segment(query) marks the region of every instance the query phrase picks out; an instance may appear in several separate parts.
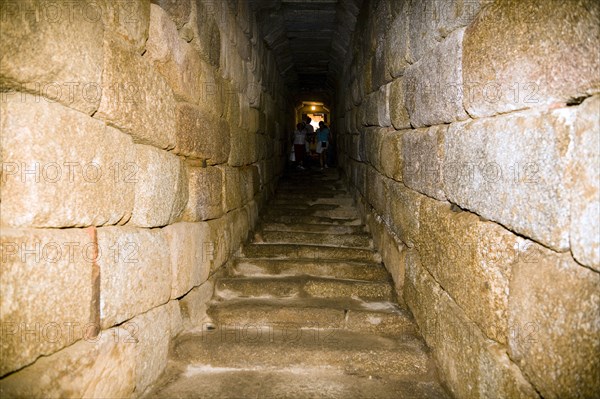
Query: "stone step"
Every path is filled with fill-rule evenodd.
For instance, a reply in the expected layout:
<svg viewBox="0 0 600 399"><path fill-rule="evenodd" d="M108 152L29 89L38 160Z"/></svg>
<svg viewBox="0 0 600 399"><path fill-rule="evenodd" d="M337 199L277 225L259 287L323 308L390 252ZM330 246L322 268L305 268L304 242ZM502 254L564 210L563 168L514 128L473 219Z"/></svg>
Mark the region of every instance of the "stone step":
<svg viewBox="0 0 600 399"><path fill-rule="evenodd" d="M266 370L276 370L292 366L304 368L321 367L331 370L338 370L349 374L382 377L392 375L411 378L415 381L430 379L436 373L424 342L416 337L405 335L401 339L341 330L330 330L322 332L317 329L294 330L283 328L272 328L265 332L251 328L224 327L206 331L184 333L177 338L172 348L171 358L176 361L197 365L206 365L239 369Z"/></svg>
<svg viewBox="0 0 600 399"><path fill-rule="evenodd" d="M322 330L340 329L366 333L375 333L388 336L400 336L408 334L414 336L418 335L418 328L409 312L390 302L366 302L353 299L330 299L312 298L276 299L241 299L216 302L209 308L208 313L215 328L223 328L223 326L237 326L241 328L259 328L266 330L272 327L284 327L296 329L312 329L316 328Z"/></svg>
<svg viewBox="0 0 600 399"><path fill-rule="evenodd" d="M316 205L306 209L298 209L278 207L274 208L270 208L266 210L265 215L266 217L275 216L273 217L282 216L311 216L327 218L349 219L356 218L358 217L358 211L353 207L335 207L331 205L316 206ZM332 207L332 209L319 209L325 207Z"/></svg>
<svg viewBox="0 0 600 399"><path fill-rule="evenodd" d="M262 242L266 243L297 244L322 245L327 246L365 248L372 248L373 244L369 235L365 234L351 234L337 235L318 233L290 232L271 231L264 231L256 236L254 242L258 243Z"/></svg>
<svg viewBox="0 0 600 399"><path fill-rule="evenodd" d="M284 276L295 276L306 275L310 276L375 281L389 281L390 277L386 269L380 264L375 263L340 261L319 259L315 260L285 259L287 260L271 259L261 259L241 258L236 260L231 271L234 275L241 275L249 277Z"/></svg>
<svg viewBox="0 0 600 399"><path fill-rule="evenodd" d="M286 215L280 214L278 215L270 214L263 215L263 220L267 222L288 224L286 223L315 224L333 225L352 226L362 226L362 222L358 217L344 218L336 218L305 215Z"/></svg>
<svg viewBox="0 0 600 399"><path fill-rule="evenodd" d="M395 299L392 286L387 282L334 279L300 276L293 277L263 278L245 277L223 278L217 280L214 294L216 298L226 299L247 297L260 298L349 298L353 297L370 300L391 301Z"/></svg>
<svg viewBox="0 0 600 399"><path fill-rule="evenodd" d="M319 233L324 233L340 235L343 234L360 234L365 232L365 228L362 226L346 226L338 225L316 224L306 224L296 223L292 224L276 223L263 223L260 228L264 231L285 231L296 232Z"/></svg>
<svg viewBox="0 0 600 399"><path fill-rule="evenodd" d="M443 399L450 398L438 383L430 381L421 381L410 378L392 377L381 379L364 376L350 375L338 370L333 370L323 367L308 368L292 365L276 370L255 370L251 368L234 369L201 365L188 365L172 362L169 369L156 384L158 388L146 395L145 399L175 398L184 399L210 398L217 399L244 399L248 398L273 399L295 399L304 398L337 399Z"/></svg>
<svg viewBox="0 0 600 399"><path fill-rule="evenodd" d="M275 199L271 202L272 206L276 207L282 205L290 206L294 205L302 207L305 207L317 205L333 205L350 207L354 206L354 199L351 197L335 197L333 198L316 198L313 200L308 199L290 198L281 198Z"/></svg>
<svg viewBox="0 0 600 399"><path fill-rule="evenodd" d="M352 261L381 263L381 255L372 249L354 248L344 248L324 246L310 245L278 244L247 244L242 247L240 257L255 258L301 259L310 259L314 260L327 259L347 260Z"/></svg>

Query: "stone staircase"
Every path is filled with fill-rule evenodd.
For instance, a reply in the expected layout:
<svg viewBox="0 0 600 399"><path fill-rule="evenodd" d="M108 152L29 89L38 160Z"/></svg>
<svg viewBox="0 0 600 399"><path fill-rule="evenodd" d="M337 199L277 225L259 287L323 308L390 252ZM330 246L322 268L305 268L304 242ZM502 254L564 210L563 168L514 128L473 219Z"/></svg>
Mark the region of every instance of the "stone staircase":
<svg viewBox="0 0 600 399"><path fill-rule="evenodd" d="M213 321L200 331L190 331L180 334L172 346L168 369L147 398L437 398L449 397L438 381L434 364L410 314L397 300L390 278L373 246L371 238L358 218L352 200L334 169L319 174L308 172L293 174L281 181L276 197L264 211L262 222L252 242L245 245L225 276L216 280L214 297L207 312Z"/></svg>

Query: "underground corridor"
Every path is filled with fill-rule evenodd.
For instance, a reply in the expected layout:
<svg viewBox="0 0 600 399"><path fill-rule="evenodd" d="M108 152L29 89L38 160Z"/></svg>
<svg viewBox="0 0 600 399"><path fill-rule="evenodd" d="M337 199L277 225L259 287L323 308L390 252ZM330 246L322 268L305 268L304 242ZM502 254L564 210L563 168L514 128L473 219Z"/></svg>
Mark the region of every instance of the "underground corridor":
<svg viewBox="0 0 600 399"><path fill-rule="evenodd" d="M600 1L589 0L0 0L0 398L320 398L591 399L600 398Z"/></svg>

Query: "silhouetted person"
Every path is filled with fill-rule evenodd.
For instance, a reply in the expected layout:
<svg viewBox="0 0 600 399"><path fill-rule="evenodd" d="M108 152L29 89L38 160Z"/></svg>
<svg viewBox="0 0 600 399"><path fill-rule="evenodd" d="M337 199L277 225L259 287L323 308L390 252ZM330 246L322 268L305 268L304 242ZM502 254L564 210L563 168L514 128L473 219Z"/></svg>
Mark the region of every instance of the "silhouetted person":
<svg viewBox="0 0 600 399"><path fill-rule="evenodd" d="M327 156L328 146L330 130L329 129L324 122L320 121L319 124L319 128L317 131L317 146L316 151L319 155L321 170L328 167L327 162L326 164Z"/></svg>
<svg viewBox="0 0 600 399"><path fill-rule="evenodd" d="M306 135L306 131L303 123L299 123L296 125L296 129L294 133L294 146L295 160L299 169L304 169L303 163L305 155Z"/></svg>

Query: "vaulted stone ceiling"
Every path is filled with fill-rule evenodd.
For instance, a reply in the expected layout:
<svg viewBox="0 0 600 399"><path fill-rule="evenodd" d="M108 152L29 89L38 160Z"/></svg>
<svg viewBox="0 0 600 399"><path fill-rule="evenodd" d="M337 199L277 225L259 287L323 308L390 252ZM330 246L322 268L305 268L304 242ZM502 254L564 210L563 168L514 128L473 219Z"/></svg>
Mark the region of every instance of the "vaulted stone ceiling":
<svg viewBox="0 0 600 399"><path fill-rule="evenodd" d="M341 73L346 52L349 46L362 0L250 0L250 5L256 14L262 35L266 43L275 52L278 67L291 91L300 94L320 94L329 97L334 87L335 76Z"/></svg>

